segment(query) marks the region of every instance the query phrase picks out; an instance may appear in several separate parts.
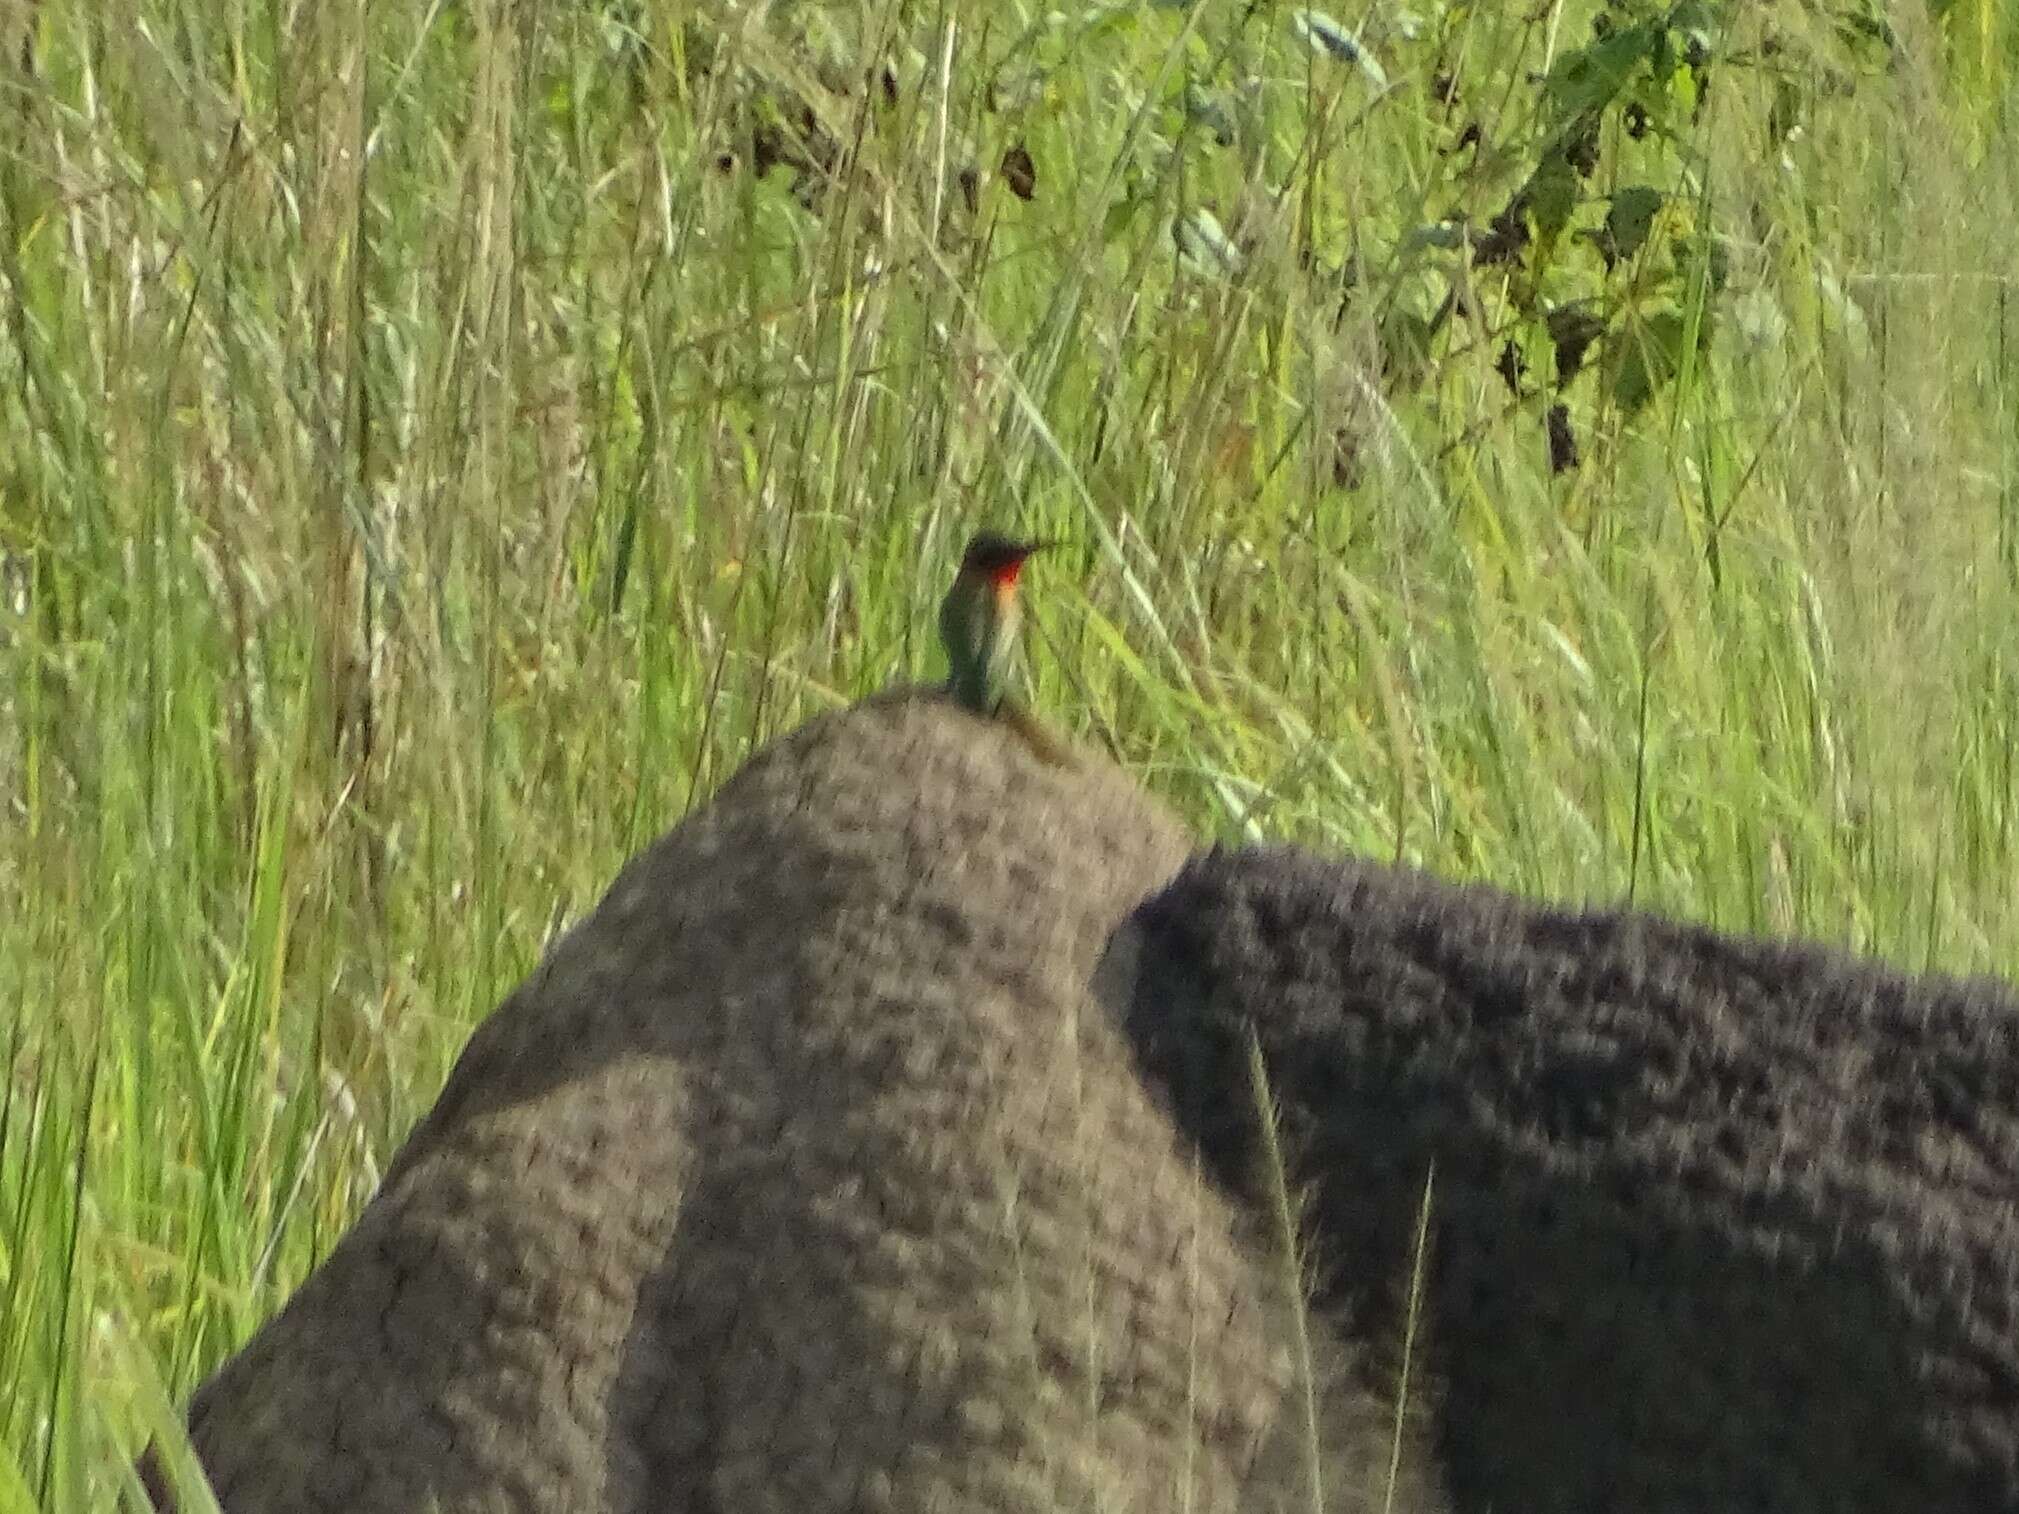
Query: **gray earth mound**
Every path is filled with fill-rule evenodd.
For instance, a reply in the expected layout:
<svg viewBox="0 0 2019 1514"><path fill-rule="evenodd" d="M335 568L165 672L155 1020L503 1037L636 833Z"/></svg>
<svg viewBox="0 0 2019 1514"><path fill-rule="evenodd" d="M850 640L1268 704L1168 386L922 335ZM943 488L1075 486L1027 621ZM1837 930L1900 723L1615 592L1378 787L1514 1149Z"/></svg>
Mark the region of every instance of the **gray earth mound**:
<svg viewBox="0 0 2019 1514"><path fill-rule="evenodd" d="M1236 1218L1139 1082L1115 1017L1091 997L1090 978L1118 920L1174 873L1189 849L1180 826L1111 768L1049 766L997 726L924 696L899 696L816 721L755 758L711 803L630 863L600 904L480 1028L356 1225L282 1311L194 1396L191 1436L227 1514L315 1511L817 1514L827 1511L1269 1510L1302 1481L1303 1402L1283 1299ZM1382 1415L1347 1403L1326 1426L1338 1455L1387 1467Z"/></svg>
<svg viewBox="0 0 2019 1514"><path fill-rule="evenodd" d="M1251 1027L1264 1056L1294 1183L1306 1190L1324 1313L1372 1345L1361 1361L1391 1366L1427 1183L1431 1213L1423 1336L1438 1405L1435 1440L1454 1506L1469 1511L1765 1511L1828 1514L2019 1511L2019 999L1999 985L1914 977L1819 947L1746 941L1636 913L1570 912L1409 872L1267 848L1201 856L1123 932L1139 967L1129 1025L1144 1065L1225 1183L1253 1187L1258 1127L1243 1101Z"/></svg>

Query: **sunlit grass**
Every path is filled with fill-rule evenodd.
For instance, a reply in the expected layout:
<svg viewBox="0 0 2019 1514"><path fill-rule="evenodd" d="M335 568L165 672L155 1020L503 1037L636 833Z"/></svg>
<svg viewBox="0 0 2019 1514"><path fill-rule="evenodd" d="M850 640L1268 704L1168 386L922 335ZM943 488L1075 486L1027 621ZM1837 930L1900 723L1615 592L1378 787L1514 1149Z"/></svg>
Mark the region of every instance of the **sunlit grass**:
<svg viewBox="0 0 2019 1514"><path fill-rule="evenodd" d="M1052 719L1097 736L1209 837L1286 837L1577 900L1631 901L1738 929L1816 934L1918 966L2019 975L2014 747L2019 707L2019 364L2013 360L2011 30L1990 3L1949 7L1946 33L1902 6L1895 59L1770 148L1770 78L1734 71L1688 145L1709 218L1731 238L1734 283L1704 367L1638 418L1582 412L1584 467L1552 476L1537 405L1513 406L1476 356L1408 394L1383 389L1368 313L1304 273L1443 213L1429 43L1385 42L1386 94L1352 71L1288 65L1211 7L1060 14L980 5L835 11L832 26L898 58L896 102L851 87L762 10L244 5L148 0L117 26L77 0L47 0L3 49L11 145L0 161L0 937L0 1509L106 1507L152 1424L289 1293L354 1215L469 1031L632 853L780 731L892 680L932 674L931 611L965 533L984 518L1071 536L1032 576L1034 696ZM1196 183L1153 150L1160 100L1199 58L1239 55L1263 77L1267 141ZM1436 22L1489 127L1589 17L1480 6ZM762 81L804 93L859 167L809 212L783 166L754 179L740 116ZM1208 201L1253 244L1231 279L1179 265L1171 220ZM1021 142L1037 172L1028 203L993 170ZM1336 482L1337 437L1350 439L1357 486Z"/></svg>

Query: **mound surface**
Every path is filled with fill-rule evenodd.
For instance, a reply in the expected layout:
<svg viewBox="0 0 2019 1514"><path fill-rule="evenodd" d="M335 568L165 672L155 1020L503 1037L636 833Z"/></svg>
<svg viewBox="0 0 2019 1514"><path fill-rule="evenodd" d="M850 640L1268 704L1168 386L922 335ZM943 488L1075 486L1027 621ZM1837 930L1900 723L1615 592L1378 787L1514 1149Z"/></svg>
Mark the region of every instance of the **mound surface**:
<svg viewBox="0 0 2019 1514"><path fill-rule="evenodd" d="M281 1313L194 1396L191 1435L228 1514L315 1510L716 1511L1268 1509L1283 1465L1293 1366L1266 1273L1233 1239L1235 1220L1141 1086L1114 1019L1089 997L1089 978L1117 920L1179 867L1189 843L1177 824L1112 769L1047 767L997 727L924 697L896 697L814 722L754 759L711 803L630 863L598 906L480 1028L357 1224Z"/></svg>

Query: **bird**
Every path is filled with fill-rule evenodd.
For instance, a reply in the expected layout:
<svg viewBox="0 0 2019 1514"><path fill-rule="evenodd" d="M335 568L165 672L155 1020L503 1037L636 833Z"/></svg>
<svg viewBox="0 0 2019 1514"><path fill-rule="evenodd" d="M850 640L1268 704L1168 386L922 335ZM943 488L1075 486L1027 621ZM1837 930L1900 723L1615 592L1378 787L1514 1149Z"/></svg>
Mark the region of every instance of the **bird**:
<svg viewBox="0 0 2019 1514"><path fill-rule="evenodd" d="M978 715L1002 722L1040 760L1051 766L1070 769L1081 766L1070 745L1048 730L1041 720L1005 693L1020 619L1019 581L1023 565L1034 554L1059 544L1051 541L1020 540L986 529L969 540L953 585L940 607L939 626L949 665L947 692L957 704Z"/></svg>
<svg viewBox="0 0 2019 1514"><path fill-rule="evenodd" d="M985 529L968 541L956 577L939 610L939 630L949 664L948 690L955 702L977 714L994 717L1002 706L1020 619L1019 578L1027 558L1057 543L1017 539Z"/></svg>

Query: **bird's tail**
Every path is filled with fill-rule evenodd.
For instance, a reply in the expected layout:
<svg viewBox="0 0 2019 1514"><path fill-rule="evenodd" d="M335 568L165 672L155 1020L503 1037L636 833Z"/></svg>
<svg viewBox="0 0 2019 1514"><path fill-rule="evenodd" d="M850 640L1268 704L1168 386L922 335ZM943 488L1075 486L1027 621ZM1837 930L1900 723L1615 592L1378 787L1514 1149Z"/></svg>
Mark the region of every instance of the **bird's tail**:
<svg viewBox="0 0 2019 1514"><path fill-rule="evenodd" d="M1036 715L1012 698L1004 697L995 713L995 718L1014 733L1039 760L1050 766L1071 770L1083 766L1083 759L1068 739L1054 732Z"/></svg>

